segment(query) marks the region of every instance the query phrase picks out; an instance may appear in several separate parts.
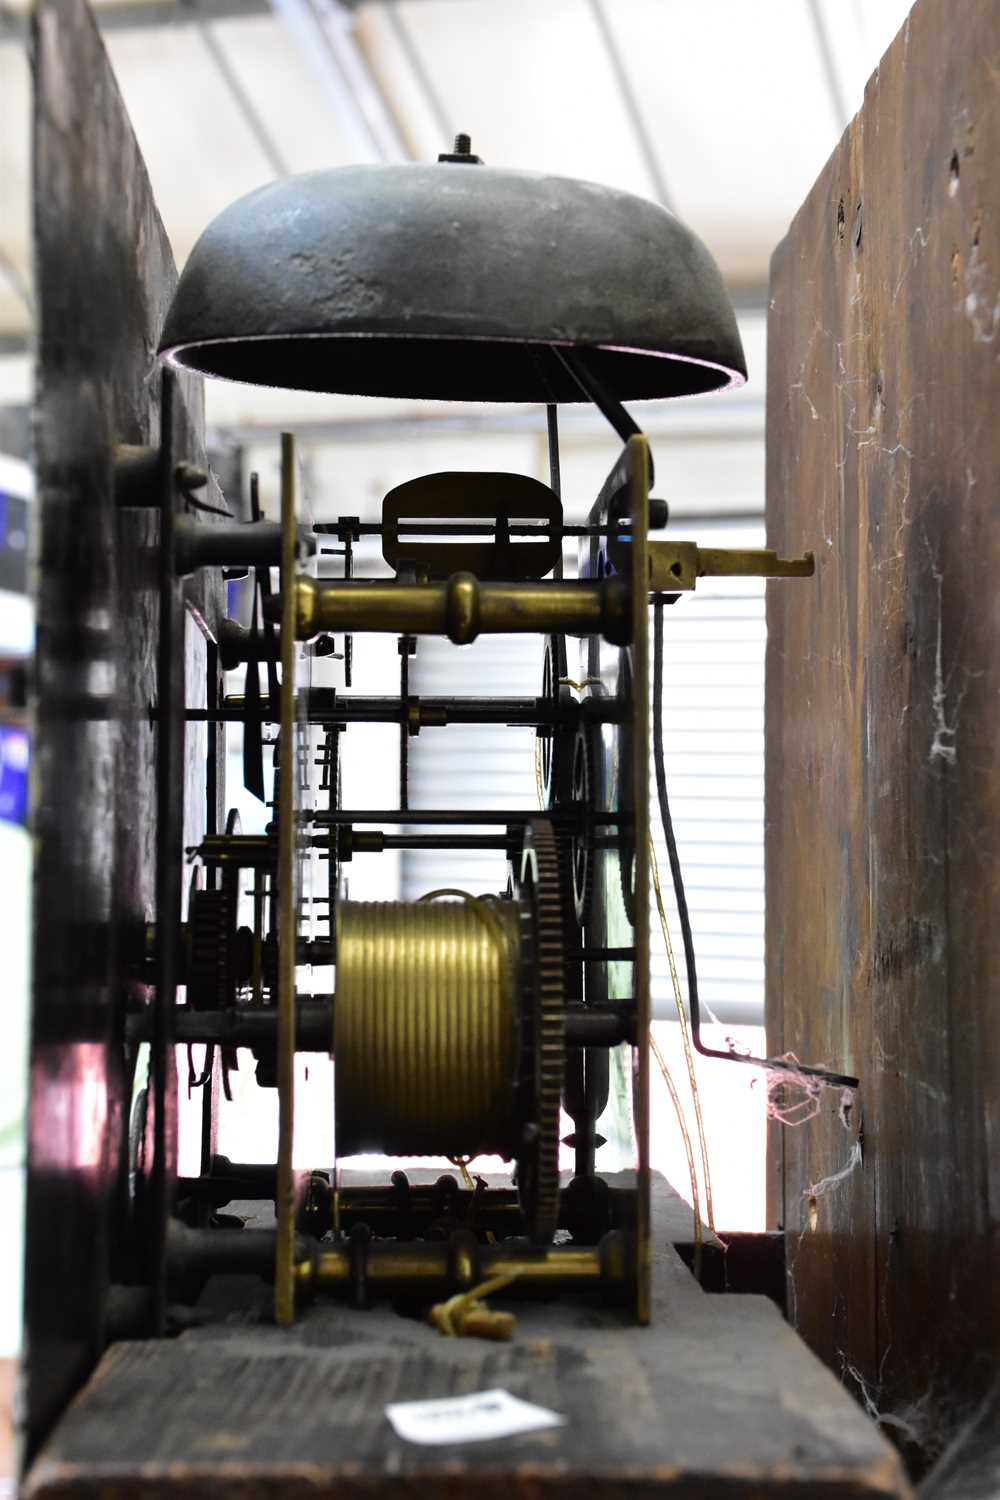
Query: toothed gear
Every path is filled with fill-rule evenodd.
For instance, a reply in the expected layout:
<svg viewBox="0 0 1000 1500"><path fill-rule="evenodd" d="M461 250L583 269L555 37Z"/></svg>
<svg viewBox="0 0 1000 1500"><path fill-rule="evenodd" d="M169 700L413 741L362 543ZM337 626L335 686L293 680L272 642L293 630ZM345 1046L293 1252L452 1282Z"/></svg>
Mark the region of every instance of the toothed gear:
<svg viewBox="0 0 1000 1500"><path fill-rule="evenodd" d="M554 805L564 911L565 941L567 957L567 998L580 998L581 974L579 961L571 957L581 946L581 928L588 920L592 901L595 861L589 813L596 805L596 762L593 726L580 722L572 732L563 731L557 746Z"/></svg>
<svg viewBox="0 0 1000 1500"><path fill-rule="evenodd" d="M547 808L574 808L580 813L594 806L596 767L593 739L595 728L582 722L580 710L566 679L568 673L565 637L553 636L547 639L543 669L542 696L552 706L560 710L559 721L543 739L541 763L543 797ZM589 830L582 815L572 824L559 822L559 838L561 853L566 843L570 845L567 861L570 883L566 889L573 906L577 923L583 924L588 916L592 892L594 862Z"/></svg>
<svg viewBox="0 0 1000 1500"><path fill-rule="evenodd" d="M543 663L542 696L551 708L562 710L562 714L571 713L575 705L572 689L565 680L568 674L565 636L554 635L547 638ZM550 727L547 733L538 732L541 743L541 772L543 801L546 807L551 807L559 798L559 768L563 757L567 731L561 722Z"/></svg>
<svg viewBox="0 0 1000 1500"><path fill-rule="evenodd" d="M327 728L324 745L318 763L322 769L323 780L321 790L328 791L328 808L330 812L338 812L341 807L342 778L341 774L340 735L342 726L338 724ZM336 904L339 894L340 877L339 830L335 824L330 825L327 841L327 893L326 916L329 941L334 962L336 955Z"/></svg>
<svg viewBox="0 0 1000 1500"><path fill-rule="evenodd" d="M525 829L520 878L523 943L523 983L527 998L522 1044L528 1094L517 1161L519 1196L531 1239L540 1245L551 1241L557 1227L559 1212L559 1180L560 1110L565 1067L564 1011L565 1007L565 928L557 842L549 819L530 819Z"/></svg>
<svg viewBox="0 0 1000 1500"><path fill-rule="evenodd" d="M233 939L235 934L235 915L231 887L219 889L193 891L190 898L188 916L189 946L189 963L187 981L187 1003L197 1009L226 1009L235 1003Z"/></svg>
<svg viewBox="0 0 1000 1500"><path fill-rule="evenodd" d="M564 940L564 991L566 1003L583 1000L583 964L580 955L582 936L581 928L575 912L573 877L573 842L571 838L556 833Z"/></svg>
<svg viewBox="0 0 1000 1500"><path fill-rule="evenodd" d="M595 807L596 764L594 746L594 728L582 722L577 728L572 744L572 759L569 798L579 814L569 841L569 848L573 903L576 921L583 926L588 920L592 898L594 873L594 853L586 814Z"/></svg>

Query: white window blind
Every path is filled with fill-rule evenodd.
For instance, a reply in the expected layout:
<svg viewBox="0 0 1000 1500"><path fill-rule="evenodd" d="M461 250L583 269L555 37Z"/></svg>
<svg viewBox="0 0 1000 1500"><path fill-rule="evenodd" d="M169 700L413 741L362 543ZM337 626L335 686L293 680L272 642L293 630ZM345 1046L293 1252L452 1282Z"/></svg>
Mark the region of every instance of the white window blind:
<svg viewBox="0 0 1000 1500"><path fill-rule="evenodd" d="M705 579L692 594L664 609L663 737L667 789L693 931L704 1020L712 1011L725 1025L764 1024L764 668L766 632L763 580ZM682 995L688 995L680 930L656 798L651 754L651 826ZM668 1019L676 1014L667 961L654 906L652 920L652 997L654 1017ZM762 521L729 521L716 525L700 519L697 530L706 545L748 547L765 545Z"/></svg>
<svg viewBox="0 0 1000 1500"><path fill-rule="evenodd" d="M424 730L410 742L410 806L414 808L534 809L538 804L535 777L535 733L533 729L490 725L454 725ZM483 636L466 648L458 648L442 638L422 637L410 668L411 691L422 696L539 696L541 689L543 643L537 636ZM502 851L405 851L402 863L402 900L413 900L427 890L454 885L475 894L504 891L507 879L506 857ZM469 825L454 832L499 834L503 828Z"/></svg>

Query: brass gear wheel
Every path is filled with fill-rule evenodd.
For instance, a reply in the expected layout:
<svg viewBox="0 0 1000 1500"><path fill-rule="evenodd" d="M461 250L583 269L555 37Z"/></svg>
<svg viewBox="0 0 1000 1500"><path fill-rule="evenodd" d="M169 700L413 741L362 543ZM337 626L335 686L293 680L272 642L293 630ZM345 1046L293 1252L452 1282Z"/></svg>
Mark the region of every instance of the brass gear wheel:
<svg viewBox="0 0 1000 1500"><path fill-rule="evenodd" d="M522 1075L525 1085L522 1133L517 1155L519 1196L531 1239L538 1244L550 1243L559 1222L559 1177L560 1113L565 1067L565 927L557 841L549 819L530 819L525 829L520 875L522 918L522 981L527 1001L522 1036Z"/></svg>
<svg viewBox="0 0 1000 1500"><path fill-rule="evenodd" d="M189 895L187 1001L195 1009L228 1009L235 1005L241 968L239 947L241 935L237 930L239 891L238 870L226 867L217 888L202 889L194 884ZM226 837L237 837L242 830L238 810L234 808L228 814L225 829Z"/></svg>

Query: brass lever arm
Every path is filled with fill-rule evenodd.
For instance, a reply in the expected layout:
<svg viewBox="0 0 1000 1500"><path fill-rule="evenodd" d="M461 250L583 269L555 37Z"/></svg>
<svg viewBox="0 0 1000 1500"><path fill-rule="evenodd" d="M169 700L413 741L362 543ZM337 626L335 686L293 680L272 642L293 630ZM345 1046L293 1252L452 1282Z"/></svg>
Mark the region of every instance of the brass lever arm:
<svg viewBox="0 0 1000 1500"><path fill-rule="evenodd" d="M783 578L812 576L815 570L814 554L810 551L797 558L782 558L772 549L741 548L727 549L702 547L693 542L677 541L661 541L648 544L650 591L658 593L689 591L695 588L698 578L709 576Z"/></svg>

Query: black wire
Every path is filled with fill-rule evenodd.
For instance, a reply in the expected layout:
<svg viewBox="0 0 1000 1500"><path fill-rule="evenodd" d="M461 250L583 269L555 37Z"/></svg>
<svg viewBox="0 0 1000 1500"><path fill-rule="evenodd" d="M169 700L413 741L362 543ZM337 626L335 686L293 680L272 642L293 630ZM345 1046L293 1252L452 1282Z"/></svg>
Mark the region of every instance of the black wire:
<svg viewBox="0 0 1000 1500"><path fill-rule="evenodd" d="M856 1088L859 1079L813 1066L776 1059L758 1057L740 1052L710 1048L701 1041L701 1020L695 950L681 867L669 804L665 773L663 742L663 595L655 595L653 600L654 618L653 675L653 746L655 778L660 818L666 844L683 943L688 990L688 1003L694 1049L703 1056L748 1064L768 1069L802 1074L828 1084Z"/></svg>
<svg viewBox="0 0 1000 1500"><path fill-rule="evenodd" d="M695 1036L696 1049L700 1051L700 1013L696 959L689 913L675 834L670 811L666 782L663 743L663 597L657 594L654 598L653 707L653 740L655 777L660 817L665 839L683 942L688 989L689 1011Z"/></svg>

